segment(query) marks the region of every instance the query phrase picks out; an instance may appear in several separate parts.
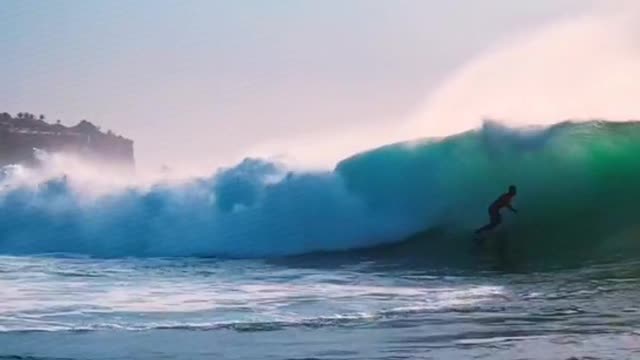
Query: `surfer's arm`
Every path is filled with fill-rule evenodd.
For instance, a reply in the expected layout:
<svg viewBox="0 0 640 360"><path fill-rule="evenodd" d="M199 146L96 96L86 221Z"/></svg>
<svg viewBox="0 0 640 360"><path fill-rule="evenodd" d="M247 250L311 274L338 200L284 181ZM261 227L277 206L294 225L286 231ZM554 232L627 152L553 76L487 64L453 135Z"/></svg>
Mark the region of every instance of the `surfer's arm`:
<svg viewBox="0 0 640 360"><path fill-rule="evenodd" d="M510 209L512 212L517 213L517 210L514 208L513 208L511 204L507 204L506 207Z"/></svg>

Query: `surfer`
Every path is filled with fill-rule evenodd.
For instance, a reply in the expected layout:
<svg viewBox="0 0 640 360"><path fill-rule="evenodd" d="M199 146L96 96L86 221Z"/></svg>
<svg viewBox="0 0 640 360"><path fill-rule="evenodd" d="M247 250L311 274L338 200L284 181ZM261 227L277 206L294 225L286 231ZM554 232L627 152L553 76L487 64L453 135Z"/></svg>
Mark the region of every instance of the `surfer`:
<svg viewBox="0 0 640 360"><path fill-rule="evenodd" d="M479 234L485 231L491 230L498 226L502 221L500 210L504 207L508 208L515 213L518 211L512 207L511 202L517 193L516 186L512 185L508 188L508 192L501 195L489 206L488 210L490 218L490 223L476 230L474 234Z"/></svg>

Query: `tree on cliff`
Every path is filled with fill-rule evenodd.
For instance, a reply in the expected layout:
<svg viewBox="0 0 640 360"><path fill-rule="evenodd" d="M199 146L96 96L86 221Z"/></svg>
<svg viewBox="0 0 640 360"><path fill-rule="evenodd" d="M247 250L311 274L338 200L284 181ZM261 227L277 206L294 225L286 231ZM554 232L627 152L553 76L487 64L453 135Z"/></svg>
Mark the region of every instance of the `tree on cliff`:
<svg viewBox="0 0 640 360"><path fill-rule="evenodd" d="M17 117L18 119L33 120L35 119L35 116L33 114L26 112L21 112L17 114Z"/></svg>

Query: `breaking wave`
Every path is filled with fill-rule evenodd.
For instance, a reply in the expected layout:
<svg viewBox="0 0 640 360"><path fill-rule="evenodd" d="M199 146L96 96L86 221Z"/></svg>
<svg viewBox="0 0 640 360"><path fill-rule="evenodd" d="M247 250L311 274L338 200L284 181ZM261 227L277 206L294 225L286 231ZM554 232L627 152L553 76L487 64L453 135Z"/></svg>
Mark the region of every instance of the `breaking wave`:
<svg viewBox="0 0 640 360"><path fill-rule="evenodd" d="M566 122L543 128L512 128L489 122L479 129L444 138L390 145L345 159L331 172L290 172L282 165L258 159L247 159L234 167L220 170L214 175L177 184L158 183L150 187L127 186L91 197L75 188L72 180L64 176L54 176L35 183L15 180L22 168L15 166L3 168L0 178L0 251L7 254L73 253L104 257L159 256L269 257L373 247L382 244L402 242L409 238L428 253L430 241L454 249L469 240L471 231L486 222L486 206L510 184L519 185L516 206L522 211L516 216L505 216L505 224L497 234L506 234L528 253L570 253L579 249L595 254L632 246L640 233L637 223L640 194L640 122L614 123L594 121L583 123ZM423 235L411 235L424 230Z"/></svg>

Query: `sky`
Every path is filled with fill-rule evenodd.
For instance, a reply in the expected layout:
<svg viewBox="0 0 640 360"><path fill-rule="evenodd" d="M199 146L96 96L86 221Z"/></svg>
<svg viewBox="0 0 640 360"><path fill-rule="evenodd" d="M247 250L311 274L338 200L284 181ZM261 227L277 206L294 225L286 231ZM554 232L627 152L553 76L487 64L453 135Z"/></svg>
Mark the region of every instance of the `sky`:
<svg viewBox="0 0 640 360"><path fill-rule="evenodd" d="M83 118L134 140L138 167L154 168L166 165L172 168L211 169L220 164L228 164L254 153L321 163L323 159L331 162L351 151L381 144L382 138L361 140L358 136L418 121L426 127L405 132L402 136L422 137L448 119L438 112L419 111L435 98L453 108L465 107L460 99L472 100L476 95L460 83L460 76L471 71L500 45L555 23L575 19L593 10L592 0L542 0L534 1L488 0L481 1L463 0L256 0L200 1L138 0L134 1L2 0L0 6L0 112L45 114L50 121L58 119L71 126ZM435 96L443 92L471 92L455 102ZM491 82L500 67L493 66L491 74L479 78Z"/></svg>

